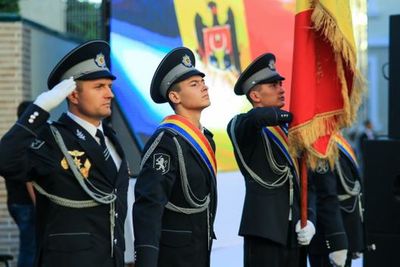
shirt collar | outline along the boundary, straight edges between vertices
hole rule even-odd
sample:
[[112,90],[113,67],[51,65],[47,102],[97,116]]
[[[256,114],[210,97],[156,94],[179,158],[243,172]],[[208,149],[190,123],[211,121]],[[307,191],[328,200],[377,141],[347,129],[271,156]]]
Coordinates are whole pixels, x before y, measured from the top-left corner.
[[67,115],[73,120],[77,123],[88,132],[91,136],[95,138],[96,136],[97,129],[98,129],[104,134],[102,123],[102,122],[99,123],[101,124],[97,127],[90,123],[86,121],[72,113],[68,111],[67,110]]

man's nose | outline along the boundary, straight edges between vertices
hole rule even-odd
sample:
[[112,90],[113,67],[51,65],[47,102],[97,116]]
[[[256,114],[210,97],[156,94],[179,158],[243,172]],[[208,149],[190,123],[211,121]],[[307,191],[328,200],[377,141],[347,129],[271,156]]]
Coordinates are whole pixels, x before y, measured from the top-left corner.
[[109,98],[114,98],[114,94],[111,88],[107,88],[107,90],[106,97]]

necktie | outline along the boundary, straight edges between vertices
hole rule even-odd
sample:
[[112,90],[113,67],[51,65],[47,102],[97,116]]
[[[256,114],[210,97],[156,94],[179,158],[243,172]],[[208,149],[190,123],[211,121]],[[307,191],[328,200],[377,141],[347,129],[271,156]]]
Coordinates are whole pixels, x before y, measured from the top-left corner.
[[[114,175],[117,171],[115,163],[112,157],[111,156],[110,152],[107,147],[105,142],[105,138],[102,132],[98,129],[97,128],[96,137],[98,137],[100,141],[100,145],[102,149],[104,158],[107,164],[107,168],[109,173],[114,173]],[[112,176],[111,178],[113,178]]]

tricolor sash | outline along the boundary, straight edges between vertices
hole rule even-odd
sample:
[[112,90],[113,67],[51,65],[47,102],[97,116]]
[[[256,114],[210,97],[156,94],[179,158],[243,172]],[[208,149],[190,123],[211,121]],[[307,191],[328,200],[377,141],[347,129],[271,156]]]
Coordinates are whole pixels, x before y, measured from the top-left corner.
[[354,166],[357,171],[358,171],[359,166],[358,165],[357,159],[354,151],[351,146],[344,137],[340,134],[335,134],[334,136],[334,140],[335,140],[337,144],[339,149],[344,153]]
[[288,144],[287,130],[280,126],[268,126],[263,128],[264,133],[268,134],[267,135],[279,148],[295,171],[295,177],[298,182],[299,182],[300,175],[299,170],[298,160],[295,158],[289,153]]
[[195,150],[208,168],[211,174],[215,179],[217,171],[217,165],[216,161],[215,154],[209,142],[205,136],[201,131],[185,118],[179,115],[172,115],[165,117],[157,129],[167,129],[172,131],[178,134],[184,138]]

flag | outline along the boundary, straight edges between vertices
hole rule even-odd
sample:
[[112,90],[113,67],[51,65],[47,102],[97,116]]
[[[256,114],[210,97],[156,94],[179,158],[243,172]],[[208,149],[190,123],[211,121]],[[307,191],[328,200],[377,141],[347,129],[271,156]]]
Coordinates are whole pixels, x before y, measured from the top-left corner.
[[293,154],[298,155],[304,153],[307,157],[308,165],[314,169],[319,158],[329,159],[332,165],[337,153],[337,149],[331,136],[338,130],[351,124],[355,119],[356,113],[361,101],[361,94],[363,85],[361,75],[357,68],[356,55],[356,48],[353,33],[351,13],[349,1],[313,0],[297,0],[296,9],[293,61],[293,70],[290,109],[295,116],[288,132]]

